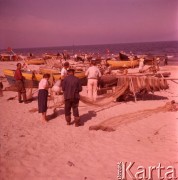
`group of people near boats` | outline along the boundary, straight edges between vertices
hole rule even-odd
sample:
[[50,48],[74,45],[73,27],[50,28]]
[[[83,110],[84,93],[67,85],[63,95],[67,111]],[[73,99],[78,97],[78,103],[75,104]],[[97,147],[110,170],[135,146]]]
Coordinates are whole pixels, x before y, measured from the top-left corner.
[[[80,80],[76,77],[74,76],[75,70],[71,68],[69,62],[65,61],[63,65],[63,67],[60,73],[61,73],[61,79],[57,80],[53,85],[53,86],[49,83],[50,75],[51,74],[44,74],[42,79],[40,80],[38,88],[39,89],[38,94],[38,113],[42,113],[42,117],[43,121],[47,121],[46,113],[47,111],[48,93],[48,89],[51,88],[52,92],[57,93],[61,92],[63,93],[65,108],[64,106],[65,112],[65,118],[68,125],[72,124],[71,123],[71,110],[73,110],[74,119],[75,121],[75,125],[78,126],[80,121],[79,114],[78,106],[80,97],[79,93],[82,91],[82,86]],[[101,76],[101,72],[97,65],[97,64],[95,60],[91,60],[90,63],[90,67],[86,70],[85,74],[87,78],[87,88],[88,98],[92,101],[96,101],[97,98],[98,80]],[[23,78],[21,70],[22,66],[21,63],[17,63],[17,68],[14,75],[15,83],[17,88],[18,94],[18,99],[19,103],[25,102],[23,103],[27,104],[28,102],[26,94],[26,93],[24,77]],[[145,60],[143,56],[139,61],[139,72],[141,73],[145,72],[144,67],[144,62]],[[157,59],[156,62],[157,68],[159,68],[159,59]],[[165,65],[167,65],[167,58],[165,61]]]
[[[71,123],[71,109],[73,112],[75,127],[80,126],[80,122],[79,109],[78,109],[80,97],[80,93],[82,90],[82,85],[80,80],[78,77],[74,76],[75,70],[71,68],[69,62],[66,61],[63,65],[63,67],[61,71],[61,79],[58,80],[54,83],[53,88],[49,81],[51,75],[47,73],[43,75],[43,77],[40,81],[38,87],[38,112],[42,114],[42,119],[45,123],[47,120],[47,115],[46,117],[47,109],[47,105],[49,93],[48,92],[49,88],[51,88],[54,93],[56,93],[61,91],[63,92],[64,102],[65,119],[68,125],[72,124]],[[98,67],[97,68],[96,63],[93,59],[93,61],[91,61],[91,65],[87,70],[85,73],[88,79],[87,85],[88,97],[89,97],[91,101],[96,101],[97,95],[98,80],[101,76],[101,73]],[[17,63],[17,68],[14,75],[15,83],[17,88],[18,94],[18,99],[19,103],[25,102],[24,103],[28,103],[26,93],[24,77],[23,78],[21,70],[22,66],[21,63]]]

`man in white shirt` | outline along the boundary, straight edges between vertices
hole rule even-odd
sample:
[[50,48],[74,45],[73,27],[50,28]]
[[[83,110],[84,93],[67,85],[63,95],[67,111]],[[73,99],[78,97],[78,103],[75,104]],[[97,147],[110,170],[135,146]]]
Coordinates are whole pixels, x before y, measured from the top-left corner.
[[91,65],[87,70],[85,74],[87,76],[88,80],[87,86],[88,92],[88,96],[91,100],[96,101],[97,95],[97,88],[98,80],[101,76],[101,73],[99,69],[98,68],[97,66],[96,68],[96,63],[93,59],[91,62]]
[[144,58],[140,58],[139,63],[139,72],[142,73],[144,72]]

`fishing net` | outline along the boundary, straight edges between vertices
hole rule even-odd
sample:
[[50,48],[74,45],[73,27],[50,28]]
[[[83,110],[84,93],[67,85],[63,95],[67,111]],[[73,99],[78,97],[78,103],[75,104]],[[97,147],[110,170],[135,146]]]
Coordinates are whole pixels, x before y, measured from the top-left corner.
[[124,92],[128,89],[129,85],[128,81],[125,82],[125,83],[120,86],[118,86],[116,87],[114,92],[103,95],[104,96],[99,99],[96,100],[98,101],[93,101],[87,97],[86,96],[82,96],[81,94],[80,98],[80,101],[88,105],[99,106],[99,107],[101,106],[108,105],[106,104],[110,103],[115,100],[115,99],[123,94],[124,94]]
[[113,101],[119,97],[123,95],[131,94],[136,97],[136,93],[145,92],[147,93],[150,92],[158,91],[168,89],[169,87],[166,79],[153,77],[145,76],[119,76],[118,79],[117,85],[114,92],[105,94],[104,93],[103,97],[98,98],[97,101],[93,101],[88,98],[89,97],[81,96],[80,100],[84,103],[88,105],[98,106],[102,106],[112,102]]
[[89,130],[99,130],[108,131],[108,132],[117,130],[117,128],[124,124],[129,124],[127,123],[135,122],[142,119],[146,118],[154,114],[162,112],[172,111],[176,111],[178,110],[177,103],[176,105],[175,101],[170,101],[172,102],[168,102],[163,106],[153,109],[148,109],[140,111],[127,114],[120,115],[112,118],[110,118],[96,125],[91,126],[90,125]]

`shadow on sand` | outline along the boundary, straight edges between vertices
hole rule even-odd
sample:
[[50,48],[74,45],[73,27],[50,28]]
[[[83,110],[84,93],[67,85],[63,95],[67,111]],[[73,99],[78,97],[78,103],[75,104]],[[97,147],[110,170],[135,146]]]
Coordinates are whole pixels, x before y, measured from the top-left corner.
[[[92,117],[96,117],[96,112],[94,111],[87,111],[89,112],[80,116],[80,124],[82,127],[85,123],[86,122],[92,119]],[[50,121],[58,117],[59,117],[59,116],[64,114],[64,109],[59,109],[61,110],[53,110],[55,111],[51,114],[47,115],[48,122],[49,121]],[[71,125],[75,123],[74,119],[71,123]]]
[[142,95],[138,94],[137,97],[138,102],[139,101],[144,100],[142,101],[151,100],[167,100],[168,98],[164,96],[161,96],[153,94],[144,94]]
[[[156,94],[136,94],[136,99],[137,101],[141,101],[154,100],[167,100],[168,98],[164,96],[154,95]],[[129,95],[125,96],[121,96],[115,100],[118,102],[123,102],[134,101],[135,99],[135,97],[132,95]]]
[[92,111],[88,111],[88,113],[84,114],[83,113],[80,117],[80,122],[81,126],[82,126],[88,121],[92,119],[92,117],[96,117],[97,116],[96,112],[91,110]]
[[64,109],[60,109],[58,110],[54,110],[52,114],[47,115],[48,122],[49,121],[50,121],[56,118],[56,117],[60,117],[59,116],[64,114]]

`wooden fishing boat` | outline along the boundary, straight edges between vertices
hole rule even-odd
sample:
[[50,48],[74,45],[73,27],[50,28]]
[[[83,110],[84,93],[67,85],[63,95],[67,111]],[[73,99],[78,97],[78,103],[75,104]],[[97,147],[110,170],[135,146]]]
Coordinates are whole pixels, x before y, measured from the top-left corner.
[[0,53],[0,61],[14,61],[18,60],[18,56],[16,54],[10,53]]
[[40,73],[45,74],[46,73],[51,74],[55,74],[60,73],[60,70],[56,69],[54,69],[47,67],[40,67],[39,70]]
[[103,88],[117,86],[118,78],[114,75],[102,75],[98,82],[98,86],[101,88]]
[[129,56],[123,53],[119,52],[119,56],[121,60],[127,60],[128,61],[129,60]]
[[137,58],[136,60],[122,61],[124,60],[120,61],[108,60],[107,62],[110,66],[111,64],[112,69],[123,68],[131,68],[135,67],[139,65],[139,61]]
[[[41,73],[37,73],[30,71],[22,71],[22,74],[25,79],[25,85],[26,87],[30,87],[37,88],[40,80],[43,78],[43,74]],[[9,83],[11,85],[15,84],[15,81],[14,76],[15,70],[5,69],[4,68],[3,72]],[[81,81],[82,85],[86,85],[87,80],[84,72],[82,71],[76,71],[75,74],[75,76],[79,78]],[[54,78],[54,82],[55,81],[61,78],[61,74],[59,73],[51,73],[52,77],[53,80]]]
[[45,64],[45,60],[43,59],[39,59],[41,58],[37,59],[29,59],[25,61],[27,65],[38,65]]
[[58,59],[56,58],[60,55],[56,54],[58,55],[54,54],[50,54],[46,53],[41,56],[46,60],[47,59],[54,59],[52,58],[56,59]]
[[[25,86],[28,87],[32,87],[37,88],[38,86],[39,81],[42,79],[43,75],[41,74],[36,74],[30,71],[22,71],[22,75],[24,76],[25,80]],[[15,81],[14,76],[15,70],[5,69],[4,68],[3,72],[9,83],[11,85],[15,84]]]
[[[47,67],[40,67],[39,70],[40,73],[43,74],[47,73],[50,74],[54,74],[52,75],[56,74],[60,74],[60,70],[58,69],[54,69]],[[80,78],[81,77],[85,76],[85,72],[80,68],[76,69],[75,70],[75,75]]]

